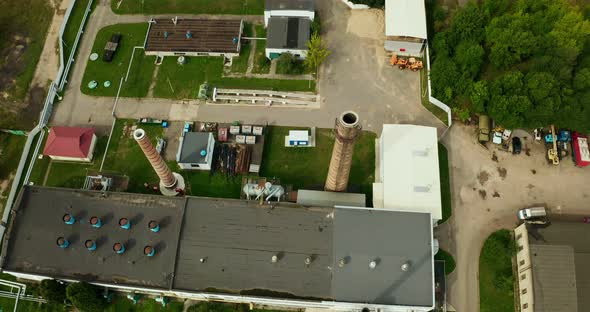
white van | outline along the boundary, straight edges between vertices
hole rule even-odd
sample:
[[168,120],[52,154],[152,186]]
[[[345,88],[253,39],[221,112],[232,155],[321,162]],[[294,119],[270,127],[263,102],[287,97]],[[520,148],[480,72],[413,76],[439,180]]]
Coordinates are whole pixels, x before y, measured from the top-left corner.
[[547,216],[545,207],[530,207],[532,208],[527,208],[519,210],[518,214],[518,218],[521,220],[528,220],[534,218],[542,218]]

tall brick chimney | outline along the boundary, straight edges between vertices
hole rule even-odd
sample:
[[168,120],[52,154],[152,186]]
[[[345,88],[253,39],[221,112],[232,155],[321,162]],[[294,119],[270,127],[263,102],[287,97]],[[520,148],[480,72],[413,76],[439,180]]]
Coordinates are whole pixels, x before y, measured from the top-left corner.
[[354,148],[354,143],[356,139],[360,134],[361,128],[359,117],[355,112],[348,111],[341,114],[336,120],[334,132],[336,137],[327,178],[325,185],[325,191],[343,192],[347,189]]
[[136,129],[133,133],[133,137],[137,142],[156,173],[160,179],[160,190],[163,195],[171,196],[175,196],[182,190],[184,190],[184,180],[180,174],[174,173],[171,171],[161,156],[154,147],[144,129]]

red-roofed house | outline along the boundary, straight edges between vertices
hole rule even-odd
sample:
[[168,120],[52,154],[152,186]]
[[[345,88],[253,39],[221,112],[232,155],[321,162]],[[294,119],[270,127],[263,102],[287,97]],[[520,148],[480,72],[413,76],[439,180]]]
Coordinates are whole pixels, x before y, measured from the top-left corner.
[[51,128],[44,149],[43,154],[48,156],[55,160],[70,161],[77,161],[88,162],[92,161],[93,153],[97,140],[94,128],[66,127],[57,126]]

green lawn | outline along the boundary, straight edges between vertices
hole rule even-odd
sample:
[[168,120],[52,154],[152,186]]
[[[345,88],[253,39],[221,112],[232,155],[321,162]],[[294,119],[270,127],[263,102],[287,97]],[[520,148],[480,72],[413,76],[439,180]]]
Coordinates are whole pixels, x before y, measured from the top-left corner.
[[512,266],[512,258],[515,253],[514,241],[510,230],[499,230],[488,237],[483,246],[480,257],[479,264],[480,298],[480,312],[514,312],[514,280]]
[[10,174],[14,172],[17,168],[23,148],[27,138],[26,136],[18,136],[0,132],[0,180],[8,178]]
[[142,298],[136,306],[131,301],[123,297],[119,297],[114,299],[112,303],[109,304],[105,310],[105,312],[172,312],[183,312],[183,302],[179,301],[172,301],[165,307],[158,303],[153,299],[149,298]]
[[35,167],[31,175],[31,181],[36,182],[36,184],[42,184],[47,170],[50,170],[47,174],[46,186],[55,187],[78,188],[82,187],[89,170],[98,170],[100,166],[108,138],[108,137],[98,137],[94,152],[93,161],[90,163],[68,162],[56,161],[50,161],[48,156],[43,160],[36,159]]
[[[248,66],[248,61],[251,50],[254,43],[251,41],[246,42],[248,43],[242,44],[239,57],[233,57],[232,61],[231,72],[240,73],[246,73]],[[249,23],[244,23],[244,31],[242,35],[244,37],[248,37],[252,36],[252,31],[253,25]]]
[[446,148],[443,144],[439,143],[438,146],[439,168],[440,182],[441,193],[442,215],[442,219],[437,223],[439,224],[444,223],[447,219],[451,217],[452,213],[451,194],[450,176],[449,169],[448,152]]
[[[254,59],[254,66],[252,72],[259,74],[268,74],[270,70],[270,61],[266,57],[265,52],[266,44],[266,40],[256,40],[256,51]],[[255,25],[256,31],[256,38],[266,38],[266,30],[263,25]]]
[[447,275],[451,273],[455,270],[456,264],[456,263],[452,255],[446,251],[442,249],[439,249],[438,253],[435,255],[434,259],[436,260],[440,260],[445,262],[445,274]]
[[207,81],[211,87],[254,89],[285,91],[306,91],[311,92],[315,91],[315,82],[310,83],[306,80],[281,80],[250,78],[226,78],[222,77],[223,67],[223,59],[218,57],[189,57],[186,64],[179,65],[174,57],[167,57],[160,66],[154,91],[154,97],[179,99],[196,98],[198,91],[199,85]]
[[[275,177],[280,178],[282,184],[292,184],[295,189],[304,188],[323,189],[328,171],[334,140],[332,129],[316,129],[316,147],[303,148],[284,147],[284,138],[288,135],[288,131],[296,128],[271,126],[266,128],[265,146],[262,166],[260,175],[270,178]],[[372,206],[372,185],[374,181],[375,163],[375,134],[364,130],[355,145],[352,167],[350,173],[349,186],[353,191],[367,194],[367,205]]]
[[170,14],[174,13],[191,14],[225,14],[248,15],[262,15],[264,11],[264,0],[145,0],[141,1],[133,0],[115,0],[110,2],[112,10],[117,14]]
[[[81,91],[85,94],[97,96],[115,96],[117,92],[121,77],[125,77],[134,47],[139,46],[143,46],[148,25],[147,23],[140,23],[136,24],[118,24],[104,27],[98,33],[91,51],[99,54],[99,59],[95,61],[86,60],[87,64],[81,86]],[[155,56],[145,56],[142,49],[136,49],[134,59],[128,81],[123,86],[121,92],[121,96],[126,97],[144,97],[147,95],[155,65]],[[121,41],[112,61],[107,63],[102,60],[102,56],[105,45],[116,32],[122,34]],[[93,80],[97,81],[99,84],[96,89],[88,89],[88,83]],[[102,85],[107,80],[111,82],[111,86],[107,88]]]
[[[222,198],[240,198],[241,184],[241,176],[237,176],[233,178],[227,178],[224,174],[218,173],[211,176],[209,172],[197,171],[175,170],[182,174],[185,180],[187,186],[186,193],[195,196]],[[174,164],[170,164],[171,168],[177,168],[175,161]]]

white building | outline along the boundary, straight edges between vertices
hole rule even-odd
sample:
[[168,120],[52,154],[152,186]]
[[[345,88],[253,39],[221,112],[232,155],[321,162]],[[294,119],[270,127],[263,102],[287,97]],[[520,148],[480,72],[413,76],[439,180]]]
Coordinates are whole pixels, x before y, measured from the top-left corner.
[[265,27],[268,27],[269,19],[272,17],[301,17],[306,18],[313,21],[315,16],[315,5],[314,0],[266,0],[265,3],[264,19],[265,23]]
[[215,144],[215,140],[212,133],[208,132],[187,132],[184,136],[180,138],[179,148],[176,157],[177,162],[180,168],[184,170],[211,170],[213,155]]
[[289,53],[299,59],[305,59],[307,55],[307,42],[309,41],[311,33],[311,23],[315,16],[314,10],[315,6],[314,0],[266,0],[265,5],[265,25],[267,28],[267,36],[265,53],[266,57],[272,60],[277,58],[284,53]]
[[441,190],[440,185],[437,132],[436,128],[412,125],[386,124],[377,143],[378,163],[376,182],[373,186],[373,204],[375,208],[381,208],[399,211],[420,212],[430,213],[434,224],[442,218]]
[[385,3],[385,50],[401,55],[421,57],[427,38],[427,32],[426,13],[424,0],[386,0]]

